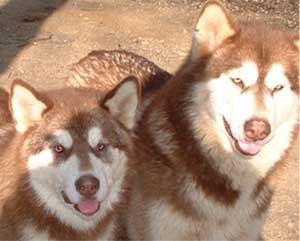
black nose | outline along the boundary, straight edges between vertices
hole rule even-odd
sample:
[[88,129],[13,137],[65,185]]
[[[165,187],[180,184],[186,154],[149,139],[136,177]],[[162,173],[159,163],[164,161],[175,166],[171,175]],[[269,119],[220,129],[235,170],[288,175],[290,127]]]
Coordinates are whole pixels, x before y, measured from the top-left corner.
[[80,177],[75,183],[76,190],[83,196],[87,198],[91,198],[94,194],[95,195],[99,188],[100,184],[99,180],[95,177],[91,175],[87,175]]
[[265,120],[263,119],[251,119],[247,121],[244,126],[244,131],[246,136],[249,140],[254,141],[263,140],[270,134],[271,130],[270,124]]

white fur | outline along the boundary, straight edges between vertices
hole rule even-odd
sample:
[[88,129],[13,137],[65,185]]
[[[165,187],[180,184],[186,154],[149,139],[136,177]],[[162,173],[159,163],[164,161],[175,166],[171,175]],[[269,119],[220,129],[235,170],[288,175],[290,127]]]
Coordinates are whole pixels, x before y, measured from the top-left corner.
[[54,159],[51,149],[47,148],[45,149],[39,153],[36,154],[29,157],[27,164],[27,168],[30,170],[38,169],[41,168],[46,167],[53,163]]
[[287,77],[284,73],[284,69],[282,65],[278,64],[273,64],[270,69],[266,76],[265,81],[266,86],[270,89],[270,91],[274,89],[277,85],[282,85],[285,87],[278,91],[274,92],[273,96],[269,95],[265,97],[265,103],[268,109],[273,115],[273,122],[272,124],[275,129],[279,126],[297,117],[290,118],[296,113],[295,108],[299,105],[299,101],[297,95],[290,90],[291,85]]
[[266,87],[267,87],[271,90],[272,90],[278,85],[289,86],[289,81],[287,77],[284,73],[284,67],[280,64],[273,64],[267,74],[265,80]]
[[[36,227],[33,225],[29,223],[23,228],[22,232],[22,236],[20,240],[21,241],[55,241],[51,239],[50,238],[48,232],[49,231],[38,231]],[[104,232],[100,235],[99,236],[97,240],[112,240],[114,236],[115,226],[115,222],[113,219],[112,221],[108,226]]]
[[73,139],[69,131],[68,130],[60,129],[56,131],[55,130],[54,136],[56,137],[56,141],[60,144],[66,148],[71,148],[73,144]]
[[36,98],[32,92],[23,86],[19,85],[15,85],[13,91],[13,95],[11,100],[12,110],[13,116],[16,121],[16,129],[20,132],[22,133],[26,131],[29,126],[31,126],[34,121],[36,121],[40,120],[43,112],[46,108],[46,105],[41,101]]
[[[107,195],[102,203],[104,205],[109,209],[113,208],[112,204],[113,204],[120,201],[120,197],[126,172],[127,172],[127,163],[128,159],[125,153],[117,148],[115,148],[111,147],[109,151],[110,151],[112,155],[114,160],[110,160],[110,163],[105,166],[109,182],[109,189]],[[97,165],[97,160],[93,161],[93,165]]]
[[89,154],[90,161],[92,165],[92,169],[91,172],[83,173],[80,174],[82,175],[91,174],[98,178],[100,182],[100,187],[97,193],[97,196],[98,200],[103,201],[107,198],[107,196],[112,184],[112,170],[110,165],[99,158],[97,158],[94,154],[90,153]]
[[133,81],[127,81],[121,85],[117,90],[115,94],[111,98],[107,100],[105,104],[108,108],[111,114],[114,116],[129,129],[133,128],[135,115],[139,100],[137,88],[137,83]]
[[79,171],[80,161],[76,155],[71,155],[66,161],[62,163],[57,167],[59,174],[61,178],[61,190],[64,191],[72,203],[78,203],[80,200],[80,194],[77,192],[75,184],[76,180],[80,178],[81,174]]
[[187,195],[187,200],[189,200],[192,206],[199,215],[203,216],[203,220],[205,220],[201,226],[203,227],[202,231],[204,230],[208,233],[205,239],[202,235],[202,239],[215,240],[229,240],[238,239],[257,240],[259,235],[262,231],[261,228],[264,221],[264,215],[260,218],[255,218],[254,215],[257,209],[257,205],[252,199],[252,190],[248,189],[244,189],[237,201],[231,208],[215,202],[198,189],[192,179],[188,177],[185,183],[184,188]]
[[226,77],[236,78],[240,78],[243,82],[245,85],[245,87],[248,87],[256,83],[258,78],[259,73],[258,72],[258,68],[255,62],[251,61],[252,60],[248,60],[243,62],[240,68],[233,69],[224,74],[221,78]]
[[233,35],[235,31],[230,25],[227,17],[223,10],[219,5],[215,4],[209,4],[204,10],[201,15],[196,25],[194,32],[192,48],[191,55],[192,59],[201,54],[201,50],[198,48],[204,47],[206,51],[212,51],[218,47],[224,40]]
[[[198,190],[193,188],[187,192],[190,195],[188,197],[198,209],[201,218],[197,220],[182,214],[174,209],[175,208],[163,200],[153,201],[149,206],[149,211],[150,228],[148,235],[148,239],[159,240],[234,240],[238,239],[243,240],[257,240],[261,230],[261,225],[264,219],[255,219],[247,213],[255,208],[253,202],[250,210],[245,210],[242,203],[233,209],[229,209],[223,206],[216,206],[215,203],[212,203],[204,197],[202,197]],[[249,215],[245,219],[245,215]]]
[[197,239],[197,232],[199,233],[200,229],[196,226],[199,224],[189,217],[186,217],[181,214],[173,207],[166,202],[162,200],[158,200],[148,204],[149,211],[149,215],[148,215],[150,223],[149,227],[151,227],[147,238],[153,240],[190,240],[192,232],[194,235],[194,240]]
[[[258,69],[256,64],[252,61],[248,60],[248,61],[243,62],[240,68],[233,69],[223,74],[218,78],[210,80],[207,85],[197,85],[195,90],[193,93],[196,103],[200,103],[204,97],[199,95],[199,91],[207,90],[210,94],[210,115],[212,118],[216,118],[218,128],[224,131],[223,116],[229,122],[231,129],[235,138],[239,140],[244,140],[244,123],[255,115],[255,95],[249,92],[242,94],[241,88],[232,83],[231,78],[239,78],[243,81],[245,88],[253,86],[256,82],[258,77]],[[225,148],[226,150],[230,150],[228,143]]]
[[1,126],[0,130],[0,134],[1,140],[5,139],[3,138],[6,137],[9,132],[11,132],[11,128],[7,126]]
[[23,229],[22,234],[21,241],[46,241],[50,240],[48,232],[46,230],[42,231],[38,231],[32,224],[28,223]]
[[80,160],[75,156],[70,157],[68,161],[61,165],[59,168],[64,180],[64,190],[67,195],[72,202],[76,203],[80,201],[80,196],[75,187],[75,183],[77,179],[84,175],[90,175],[94,176],[99,179],[100,184],[100,188],[96,194],[96,198],[101,202],[101,210],[106,211],[106,206],[110,207],[112,203],[119,201],[119,192],[126,172],[126,168],[127,158],[124,152],[116,148],[111,147],[107,147],[112,156],[113,156],[113,160],[105,161],[100,158],[96,157],[93,153],[89,153],[89,160],[92,166],[90,170],[80,171],[79,168],[79,164]]
[[88,142],[91,147],[95,148],[103,138],[102,132],[100,128],[96,127],[92,127],[88,132]]

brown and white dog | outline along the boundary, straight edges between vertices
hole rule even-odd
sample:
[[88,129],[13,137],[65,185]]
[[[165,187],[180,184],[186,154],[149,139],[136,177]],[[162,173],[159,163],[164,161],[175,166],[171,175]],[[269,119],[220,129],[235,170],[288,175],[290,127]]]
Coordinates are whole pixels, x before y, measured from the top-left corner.
[[123,50],[101,50],[97,51],[93,51],[74,65],[71,69],[65,84],[74,87],[83,87],[94,88],[105,91],[111,90],[113,88],[121,81],[128,76],[136,76],[142,89],[142,95],[143,99],[162,87],[171,77],[171,74],[162,69],[152,62],[144,57],[141,56],[134,53]]
[[110,240],[114,238],[116,216],[126,194],[126,190],[130,177],[130,171],[134,154],[134,147],[132,143],[129,129],[134,125],[134,116],[139,98],[139,89],[137,80],[133,77],[129,77],[108,93],[87,89],[76,89],[68,88],[40,93],[23,81],[19,80],[13,82],[9,99],[11,113],[16,124],[1,125],[0,157],[0,240]]
[[275,171],[284,158],[297,134],[299,115],[299,39],[298,35],[270,27],[260,22],[246,21],[238,21],[228,14],[218,2],[210,1],[203,8],[195,29],[192,49],[186,62],[171,81],[166,84],[144,109],[135,127],[135,132],[139,146],[137,172],[127,217],[128,232],[131,240],[255,240],[259,239],[272,195],[271,177],[277,176]]

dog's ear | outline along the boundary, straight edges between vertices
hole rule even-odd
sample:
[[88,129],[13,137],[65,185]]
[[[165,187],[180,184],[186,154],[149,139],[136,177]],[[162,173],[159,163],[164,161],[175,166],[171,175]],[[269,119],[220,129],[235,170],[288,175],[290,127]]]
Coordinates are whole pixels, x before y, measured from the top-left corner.
[[102,103],[102,107],[108,110],[112,116],[113,116],[125,126],[126,128],[130,129],[134,126],[135,116],[136,112],[140,98],[140,87],[137,78],[132,76],[126,78],[118,85],[111,91],[107,94]]
[[236,24],[232,17],[228,14],[220,3],[216,1],[210,1],[206,3],[201,12],[193,34],[193,38],[191,54],[191,60],[211,53],[220,46],[221,46],[224,41],[233,36],[239,31]]
[[23,81],[18,79],[19,80],[14,80],[11,86],[10,100],[9,107],[10,105],[10,110],[14,119],[16,124],[16,128],[18,132],[22,133],[24,132],[37,121],[41,120],[43,113],[50,107],[49,102],[47,105],[46,101],[43,101],[38,92],[33,89],[30,85]]

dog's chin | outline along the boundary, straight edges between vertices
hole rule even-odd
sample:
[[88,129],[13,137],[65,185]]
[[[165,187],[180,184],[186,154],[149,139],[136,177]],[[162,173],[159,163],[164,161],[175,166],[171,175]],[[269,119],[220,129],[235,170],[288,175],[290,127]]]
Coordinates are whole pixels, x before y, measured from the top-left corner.
[[64,202],[75,211],[80,214],[86,217],[91,217],[94,215],[100,210],[101,206],[101,205],[100,201],[93,199],[81,201],[77,203],[75,203],[71,202],[67,195],[62,191],[61,194]]
[[262,144],[246,142],[236,139],[233,135],[229,124],[223,116],[223,118],[224,126],[226,130],[228,138],[230,139],[230,143],[231,142],[233,147],[236,151],[244,156],[250,157],[255,156],[259,153],[263,145]]

